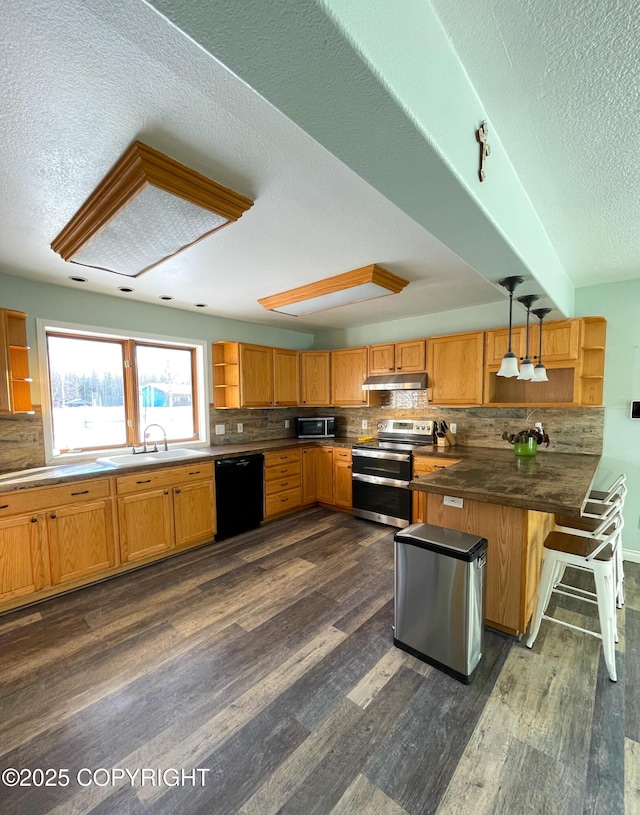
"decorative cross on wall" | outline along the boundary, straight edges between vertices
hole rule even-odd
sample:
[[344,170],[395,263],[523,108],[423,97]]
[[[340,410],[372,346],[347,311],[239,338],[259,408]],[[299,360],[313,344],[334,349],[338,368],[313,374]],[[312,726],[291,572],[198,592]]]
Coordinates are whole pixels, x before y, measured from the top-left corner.
[[480,146],[480,162],[478,175],[481,182],[485,181],[485,159],[489,156],[491,151],[490,146],[487,140],[488,136],[488,125],[486,120],[484,120],[476,132],[476,138]]

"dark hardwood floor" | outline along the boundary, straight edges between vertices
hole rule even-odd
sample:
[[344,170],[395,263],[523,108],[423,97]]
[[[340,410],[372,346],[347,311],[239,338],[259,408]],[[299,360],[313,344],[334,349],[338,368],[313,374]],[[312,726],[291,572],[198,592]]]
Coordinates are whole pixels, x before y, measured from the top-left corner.
[[[0,617],[0,768],[68,770],[67,786],[42,786],[56,778],[32,773],[32,786],[0,785],[0,813],[39,815],[46,813],[188,813],[261,815],[323,813],[338,815],[418,815],[550,814],[630,815],[640,810],[640,565],[626,564],[626,606],[619,612],[618,683],[608,681],[598,639],[544,622],[534,648],[487,630],[485,658],[474,682],[467,687],[392,646],[393,529],[314,508],[220,544],[213,544],[125,575]],[[583,610],[566,598],[554,612],[570,621],[584,621]],[[113,777],[119,772],[147,769],[145,780]]]

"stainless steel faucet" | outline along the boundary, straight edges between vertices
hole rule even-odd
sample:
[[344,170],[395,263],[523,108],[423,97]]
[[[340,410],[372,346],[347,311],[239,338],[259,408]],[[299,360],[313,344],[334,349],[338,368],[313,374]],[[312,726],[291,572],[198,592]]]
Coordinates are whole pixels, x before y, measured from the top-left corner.
[[[153,427],[156,427],[161,430],[163,435],[164,449],[166,451],[168,450],[168,446],[167,441],[166,432],[163,427],[156,423],[152,423],[145,428],[143,434],[143,452],[148,452],[147,445],[147,437],[149,429]],[[158,452],[157,441],[154,444],[154,449],[152,452]]]

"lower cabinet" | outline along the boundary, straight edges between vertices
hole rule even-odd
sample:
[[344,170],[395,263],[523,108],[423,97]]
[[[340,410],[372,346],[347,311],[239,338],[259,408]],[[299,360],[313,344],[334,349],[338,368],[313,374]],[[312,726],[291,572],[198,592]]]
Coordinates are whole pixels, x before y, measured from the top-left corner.
[[317,452],[316,499],[320,502],[329,504],[333,504],[334,500],[333,465],[333,447],[318,447]]
[[333,501],[334,505],[343,508],[348,509],[352,509],[352,456],[351,449],[345,448],[333,448],[333,476],[334,492]]
[[[438,458],[431,456],[415,456],[413,459],[413,479],[458,463],[458,459]],[[414,491],[412,497],[412,523],[427,523],[427,508],[426,493],[418,492]]]
[[300,509],[302,502],[302,480],[301,476],[302,462],[301,450],[298,448],[290,450],[285,450],[265,454],[264,460],[265,466],[265,520]]
[[56,585],[104,571],[114,566],[116,562],[112,510],[112,501],[109,499],[98,502],[65,507],[48,513],[46,519],[52,581]]
[[43,589],[51,584],[49,563],[44,543],[45,521],[42,515],[24,515],[0,521],[0,603],[32,594]]
[[215,531],[215,507],[212,463],[141,472],[116,478],[116,485],[121,555],[123,563],[139,560],[178,547],[204,542],[213,538]]

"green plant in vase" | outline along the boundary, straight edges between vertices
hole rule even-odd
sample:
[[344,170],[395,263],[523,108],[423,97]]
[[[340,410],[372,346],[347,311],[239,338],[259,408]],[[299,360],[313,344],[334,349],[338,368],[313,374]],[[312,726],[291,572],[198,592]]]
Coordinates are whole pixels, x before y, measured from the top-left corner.
[[526,428],[515,433],[510,433],[506,431],[502,434],[502,439],[514,445],[514,452],[516,456],[535,456],[538,444],[544,444],[548,448],[550,441],[548,434],[541,428]]

